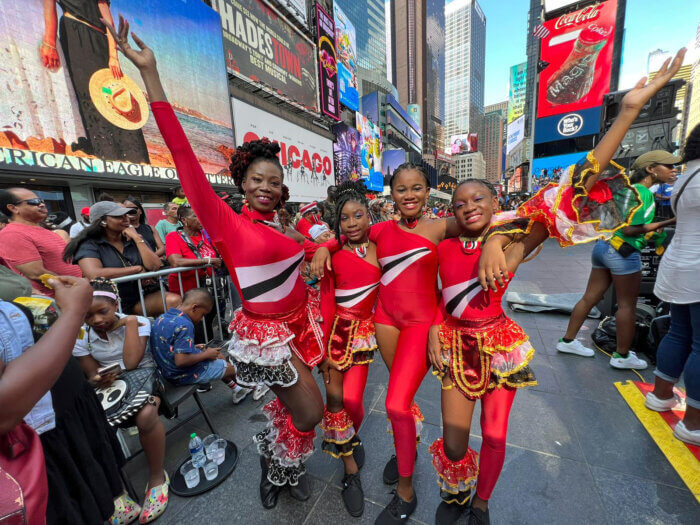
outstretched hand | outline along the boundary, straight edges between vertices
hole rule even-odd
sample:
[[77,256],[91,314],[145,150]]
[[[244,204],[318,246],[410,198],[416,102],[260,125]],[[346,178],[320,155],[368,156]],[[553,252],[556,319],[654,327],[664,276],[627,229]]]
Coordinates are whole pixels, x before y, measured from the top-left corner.
[[156,70],[156,60],[153,52],[135,33],[131,32],[131,37],[140,50],[134,49],[129,43],[129,25],[128,21],[124,19],[122,15],[119,15],[119,30],[115,30],[114,26],[105,19],[100,19],[116,42],[119,50],[141,71],[148,70]]
[[682,65],[687,49],[682,47],[676,54],[673,59],[667,59],[652,81],[647,84],[647,76],[640,79],[634,87],[623,98],[621,104],[623,109],[640,111],[644,106],[678,71]]

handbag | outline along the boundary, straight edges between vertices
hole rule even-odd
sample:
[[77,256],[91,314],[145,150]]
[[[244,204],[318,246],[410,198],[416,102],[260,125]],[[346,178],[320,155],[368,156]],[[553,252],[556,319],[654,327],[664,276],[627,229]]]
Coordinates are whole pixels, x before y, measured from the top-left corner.
[[104,410],[109,424],[116,427],[126,422],[133,416],[147,403],[155,404],[155,396],[161,396],[164,391],[163,380],[159,370],[155,367],[144,367],[127,371],[123,371],[111,385],[105,388],[96,388],[96,394]]
[[23,422],[9,432],[0,436],[0,522],[4,525],[36,525],[45,524],[45,519],[48,496],[48,488],[45,462],[42,445],[38,434],[30,427]]

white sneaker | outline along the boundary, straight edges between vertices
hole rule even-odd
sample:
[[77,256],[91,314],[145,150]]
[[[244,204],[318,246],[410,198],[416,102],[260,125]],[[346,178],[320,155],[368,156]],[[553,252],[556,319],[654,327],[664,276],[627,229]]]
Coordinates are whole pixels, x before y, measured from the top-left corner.
[[232,390],[232,398],[233,404],[238,404],[245,399],[245,398],[253,389],[243,387],[236,385]]
[[673,433],[676,438],[682,441],[693,445],[700,446],[700,429],[692,431],[688,430],[683,420],[682,420],[677,423]]
[[684,410],[685,406],[685,402],[678,396],[674,393],[672,397],[668,399],[662,399],[657,397],[653,392],[649,392],[646,396],[645,401],[645,405],[648,409],[659,412],[677,409],[678,410]]
[[634,369],[641,370],[646,369],[648,365],[647,362],[637,357],[635,351],[629,351],[627,357],[623,357],[615,351],[610,359],[610,366],[617,369]]
[[559,352],[573,354],[582,356],[587,357],[592,357],[595,355],[595,351],[593,349],[585,347],[581,342],[576,339],[568,343],[563,341],[561,338],[557,343],[556,348]]
[[264,383],[260,383],[256,385],[256,386],[253,390],[253,399],[256,401],[260,399],[266,395],[269,391],[270,390],[268,386]]

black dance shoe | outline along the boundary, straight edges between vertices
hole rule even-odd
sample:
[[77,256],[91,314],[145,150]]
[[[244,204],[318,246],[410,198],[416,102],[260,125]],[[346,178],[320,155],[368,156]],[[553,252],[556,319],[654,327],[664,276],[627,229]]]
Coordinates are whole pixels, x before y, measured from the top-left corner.
[[362,515],[364,511],[364,496],[359,473],[345,475],[342,481],[343,485],[342,497],[346,508],[350,515],[354,517],[358,517]]
[[473,506],[471,506],[470,511],[468,522],[468,525],[490,525],[489,513],[488,508],[485,512]]
[[353,448],[353,458],[359,470],[363,467],[365,460],[365,450],[363,445],[359,437],[355,436],[353,439],[353,443],[356,439],[357,443]]
[[375,525],[390,525],[406,523],[417,507],[417,497],[415,493],[413,499],[410,501],[405,501],[398,495],[397,491],[393,490],[394,497],[391,501],[379,515],[375,521]]
[[261,501],[264,508],[271,509],[277,505],[278,497],[282,487],[276,485],[270,482],[267,477],[268,467],[265,457],[260,456],[261,471],[260,492]]
[[468,504],[449,503],[442,501],[436,510],[435,519],[436,525],[450,525],[456,523],[468,507]]
[[290,495],[299,501],[305,501],[309,499],[311,495],[311,491],[308,477],[309,476],[305,473],[299,476],[297,485],[290,485]]
[[392,455],[390,459],[386,464],[383,471],[383,482],[388,485],[396,484],[399,478],[398,469],[397,459],[395,455]]

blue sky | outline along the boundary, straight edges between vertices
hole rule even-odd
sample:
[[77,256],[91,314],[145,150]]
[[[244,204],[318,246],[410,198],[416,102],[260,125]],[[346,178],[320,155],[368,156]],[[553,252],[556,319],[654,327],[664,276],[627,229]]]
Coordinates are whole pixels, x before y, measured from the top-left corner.
[[[679,48],[694,41],[697,27],[700,22],[700,2],[696,0],[627,0],[627,6],[625,26],[626,30],[620,79],[620,89],[631,87],[640,77],[646,74],[647,53],[651,50],[659,48],[675,52]],[[478,0],[487,19],[485,105],[507,100],[508,95],[508,66],[526,61],[525,46],[529,0]]]

